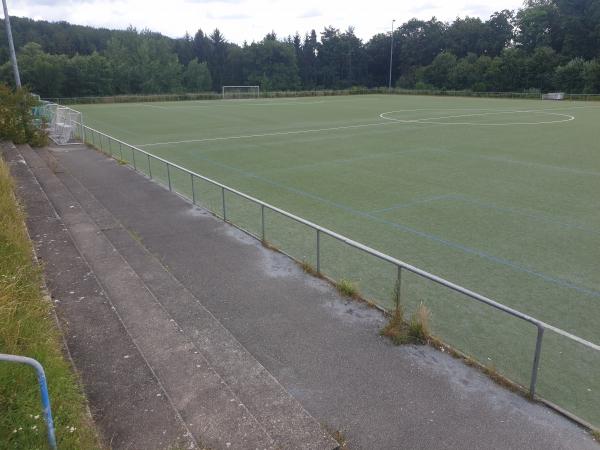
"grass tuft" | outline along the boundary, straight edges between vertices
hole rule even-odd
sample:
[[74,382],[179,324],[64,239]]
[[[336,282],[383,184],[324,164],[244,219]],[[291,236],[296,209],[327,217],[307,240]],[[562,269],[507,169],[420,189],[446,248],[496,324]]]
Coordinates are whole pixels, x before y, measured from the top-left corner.
[[337,290],[343,295],[345,296],[354,298],[359,297],[359,293],[357,288],[355,284],[350,281],[345,279],[341,279],[336,285]]
[[592,428],[591,433],[593,437],[596,441],[600,442],[600,429],[593,429]]
[[380,335],[390,338],[395,345],[412,344],[425,344],[429,341],[430,331],[430,310],[421,302],[408,323],[404,317],[404,312],[401,300],[400,285],[398,281],[394,289],[393,296],[393,300],[395,307],[388,322],[380,332]]
[[332,436],[334,439],[339,445],[338,449],[341,450],[347,450],[348,448],[348,441],[346,437],[342,431],[338,430],[337,430],[332,433]]
[[388,322],[385,326],[380,332],[381,335],[390,338],[392,342],[396,345],[401,345],[411,343],[409,337],[408,330],[408,326],[405,321],[403,315],[401,311],[397,309],[392,314]]
[[[24,223],[24,215],[14,198],[12,180],[7,166],[0,157],[0,352],[28,356],[36,359],[43,365],[47,376],[58,443],[60,449],[90,449],[101,448],[90,417],[87,412],[85,399],[70,365],[62,354],[62,339],[54,321],[49,298],[43,296],[43,280],[41,267],[32,260],[33,250]],[[40,404],[39,392],[35,374],[31,368],[18,364],[0,362],[0,439],[5,448],[46,449],[46,431]]]
[[301,267],[304,272],[313,276],[319,276],[319,274],[315,268],[308,262],[304,260],[300,264]]
[[410,320],[408,327],[408,335],[411,340],[416,343],[421,343],[423,344],[427,342],[430,334],[430,329],[429,325],[431,313],[428,307],[427,307],[421,302]]

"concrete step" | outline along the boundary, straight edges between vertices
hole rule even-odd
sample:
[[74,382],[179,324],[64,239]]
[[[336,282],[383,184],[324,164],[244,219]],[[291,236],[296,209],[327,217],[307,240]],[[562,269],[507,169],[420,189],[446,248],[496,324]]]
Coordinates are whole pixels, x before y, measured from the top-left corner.
[[[21,146],[19,151],[27,163],[67,229],[84,260],[88,263],[99,283],[112,304],[132,340],[160,387],[157,397],[164,395],[199,445],[214,448],[275,449],[275,443],[266,431],[207,361],[170,315],[165,311],[149,289],[111,243],[101,229],[57,176],[60,170],[55,167],[48,166],[38,153],[27,146]],[[142,448],[136,443],[132,448]]]
[[[46,280],[69,352],[83,384],[93,417],[103,437],[107,448],[118,449],[142,448],[146,449],[179,448],[195,448],[196,443],[132,340],[109,298],[76,247],[67,228],[53,207],[24,159],[14,146],[6,143],[3,156],[9,164],[16,183],[16,194],[26,209],[28,230],[36,248],[36,255],[43,264]],[[48,169],[37,160],[31,164],[38,173]]]
[[328,435],[318,423],[281,385],[185,287],[144,247],[137,237],[127,231],[97,199],[78,180],[62,168],[50,152],[42,150],[41,155],[49,166],[58,168],[57,176],[96,223],[115,248],[125,259],[178,327],[217,373],[273,440],[277,448],[296,449],[332,449],[339,445]]

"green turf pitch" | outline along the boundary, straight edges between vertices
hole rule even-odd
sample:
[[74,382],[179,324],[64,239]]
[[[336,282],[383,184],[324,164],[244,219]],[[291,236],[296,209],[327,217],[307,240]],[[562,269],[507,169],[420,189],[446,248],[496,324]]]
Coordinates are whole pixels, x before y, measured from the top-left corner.
[[[75,106],[83,112],[86,124],[164,158],[338,232],[594,342],[600,343],[600,106],[591,103],[370,95],[360,96],[265,100],[177,102]],[[527,387],[536,335],[536,328],[405,273],[402,282],[403,301],[410,312],[421,300],[431,308],[434,332],[445,340]],[[600,355],[546,332],[539,376],[539,393],[592,422],[600,425]],[[321,242],[323,272],[355,281],[363,294],[390,307],[396,269],[326,237]],[[266,232],[268,241],[315,266],[315,235],[310,230],[268,212]],[[227,200],[229,219],[259,235],[260,209],[229,194]],[[198,201],[220,212],[220,193],[199,182],[196,187]],[[174,187],[189,195],[189,177],[173,173]],[[156,165],[153,176],[165,179],[164,169]]]

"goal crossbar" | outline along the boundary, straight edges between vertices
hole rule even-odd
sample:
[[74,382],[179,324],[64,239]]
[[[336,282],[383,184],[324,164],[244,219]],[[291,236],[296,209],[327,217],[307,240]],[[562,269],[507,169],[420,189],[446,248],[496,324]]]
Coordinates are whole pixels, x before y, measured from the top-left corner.
[[258,98],[260,95],[260,88],[258,85],[254,85],[250,86],[246,85],[247,86],[222,86],[222,99],[235,99]]

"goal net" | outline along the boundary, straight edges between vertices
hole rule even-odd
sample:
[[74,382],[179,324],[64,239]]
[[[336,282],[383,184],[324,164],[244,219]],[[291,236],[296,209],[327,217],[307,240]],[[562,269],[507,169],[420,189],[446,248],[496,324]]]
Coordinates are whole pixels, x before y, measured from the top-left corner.
[[565,98],[565,93],[559,92],[555,92],[557,93],[550,93],[542,94],[542,100],[564,100]]
[[260,90],[259,86],[222,86],[222,93],[223,99],[245,99],[258,98],[260,94]]
[[81,141],[83,137],[83,127],[82,116],[80,112],[67,107],[51,103],[44,105],[42,115],[45,119],[46,127],[50,138],[56,143],[62,145],[77,141]]

